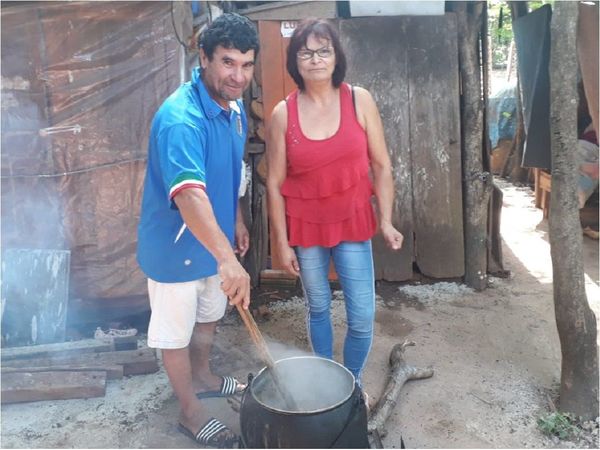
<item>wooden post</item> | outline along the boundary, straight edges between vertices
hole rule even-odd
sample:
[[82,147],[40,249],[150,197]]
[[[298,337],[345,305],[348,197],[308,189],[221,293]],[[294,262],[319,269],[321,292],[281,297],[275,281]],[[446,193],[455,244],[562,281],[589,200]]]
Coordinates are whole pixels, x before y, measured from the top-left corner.
[[483,104],[481,96],[481,72],[479,58],[479,42],[484,2],[458,2],[456,6],[458,25],[460,70],[462,85],[462,100],[463,162],[463,172],[465,252],[465,284],[477,290],[483,290],[487,284],[487,212],[492,186],[491,174],[483,170],[483,143],[482,139],[483,119]]
[[[528,170],[522,167],[523,154],[525,139],[525,134],[523,112],[521,98],[521,88],[519,75],[517,69],[517,130],[512,145],[509,158],[507,158],[507,165],[509,165],[504,172],[503,176],[510,171],[510,179],[514,182],[526,182],[528,177]],[[528,7],[527,2],[521,1],[510,1],[511,16],[513,21],[520,17],[525,16],[528,12]],[[514,37],[512,43],[515,44]]]

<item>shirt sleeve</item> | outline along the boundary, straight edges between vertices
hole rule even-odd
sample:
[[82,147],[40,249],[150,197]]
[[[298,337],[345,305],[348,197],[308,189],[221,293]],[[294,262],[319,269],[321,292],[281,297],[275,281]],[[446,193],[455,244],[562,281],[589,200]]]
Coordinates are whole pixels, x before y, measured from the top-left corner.
[[158,137],[158,149],[162,179],[167,193],[171,208],[177,209],[173,200],[176,194],[187,188],[206,188],[206,177],[205,173],[206,165],[206,136],[202,130],[190,125],[182,124],[176,124],[162,131]]

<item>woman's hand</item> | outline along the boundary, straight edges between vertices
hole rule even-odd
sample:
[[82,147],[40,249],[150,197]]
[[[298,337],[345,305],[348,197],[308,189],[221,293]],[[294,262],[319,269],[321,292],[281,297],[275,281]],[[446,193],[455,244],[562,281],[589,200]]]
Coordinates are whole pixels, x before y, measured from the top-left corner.
[[388,248],[396,251],[401,249],[404,238],[402,234],[390,223],[386,223],[381,225],[381,232],[384,239]]
[[296,255],[294,251],[291,247],[287,246],[281,246],[279,250],[282,265],[287,272],[295,276],[300,276],[300,270]]
[[236,224],[235,231],[235,253],[238,253],[242,258],[246,254],[249,248],[249,234],[247,228],[243,222],[238,220]]

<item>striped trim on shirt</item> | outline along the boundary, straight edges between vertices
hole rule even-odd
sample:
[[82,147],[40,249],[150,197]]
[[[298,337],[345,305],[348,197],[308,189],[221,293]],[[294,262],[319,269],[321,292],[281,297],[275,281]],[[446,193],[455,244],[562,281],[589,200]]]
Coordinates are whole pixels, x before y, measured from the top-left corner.
[[172,183],[169,192],[169,199],[171,200],[181,191],[188,188],[199,188],[206,191],[206,185],[204,181],[198,175],[191,173],[181,173]]

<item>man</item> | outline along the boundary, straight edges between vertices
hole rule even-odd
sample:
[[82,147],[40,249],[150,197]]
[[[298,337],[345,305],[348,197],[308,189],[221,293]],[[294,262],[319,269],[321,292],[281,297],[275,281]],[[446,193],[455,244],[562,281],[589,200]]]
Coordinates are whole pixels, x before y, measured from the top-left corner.
[[196,68],[191,81],[182,85],[160,107],[154,118],[150,134],[148,160],[138,237],[137,259],[147,278],[152,313],[148,331],[148,346],[161,349],[163,363],[181,407],[179,429],[204,446],[231,447],[237,443],[237,437],[224,425],[209,416],[201,405],[199,398],[234,395],[245,387],[232,377],[218,377],[210,372],[209,357],[216,323],[224,314],[227,302],[248,308],[250,291],[249,277],[236,258],[235,251],[244,256],[248,248],[249,236],[237,204],[242,168],[242,160],[247,128],[246,118],[240,97],[251,81],[259,47],[256,29],[248,19],[236,14],[224,14],[215,20],[202,34],[199,40],[201,68]]

